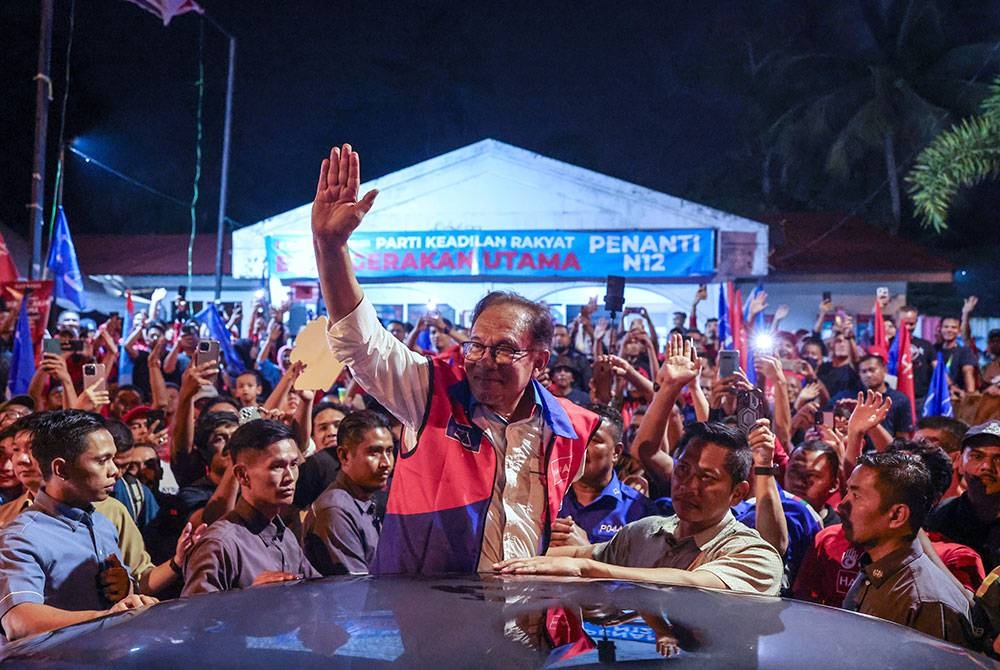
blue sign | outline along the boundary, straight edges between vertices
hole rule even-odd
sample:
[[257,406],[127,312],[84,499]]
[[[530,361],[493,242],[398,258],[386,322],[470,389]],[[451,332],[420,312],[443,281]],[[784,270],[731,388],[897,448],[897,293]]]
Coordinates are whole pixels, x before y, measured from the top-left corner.
[[[665,229],[628,232],[614,231],[440,231],[393,233],[356,231],[348,241],[355,272],[360,280],[420,279],[425,280],[443,279],[504,278],[527,280],[547,279],[596,280],[613,274],[635,279],[710,277],[715,271],[715,237],[713,229]],[[270,236],[265,239],[270,276],[285,279],[317,277],[311,236]]]

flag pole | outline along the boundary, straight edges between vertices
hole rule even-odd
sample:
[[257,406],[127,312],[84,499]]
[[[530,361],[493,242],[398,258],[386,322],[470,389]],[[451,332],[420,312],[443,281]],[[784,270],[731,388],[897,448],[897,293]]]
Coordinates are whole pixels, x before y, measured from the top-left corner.
[[54,0],[40,0],[39,4],[41,9],[37,74],[34,78],[36,83],[36,104],[33,166],[32,170],[31,201],[28,206],[30,218],[29,225],[32,252],[29,268],[29,279],[38,279],[41,275],[41,252],[44,214],[43,209],[45,186],[45,163],[47,139],[47,127],[49,104],[52,95],[50,73]]
[[205,19],[229,39],[227,78],[220,184],[217,230],[215,268],[214,298],[217,302],[221,298],[223,265],[223,253],[228,193],[228,178],[230,153],[234,81],[235,75],[236,43],[235,37],[226,30],[215,20],[209,15],[205,14]]

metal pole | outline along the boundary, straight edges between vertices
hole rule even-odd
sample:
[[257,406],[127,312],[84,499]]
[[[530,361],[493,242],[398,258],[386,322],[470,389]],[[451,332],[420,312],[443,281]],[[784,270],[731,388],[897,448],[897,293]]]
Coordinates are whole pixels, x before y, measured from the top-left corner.
[[223,251],[225,230],[230,150],[230,144],[236,48],[236,39],[229,35],[229,55],[225,109],[224,131],[217,229],[215,274],[215,289],[214,296],[217,301],[221,298],[223,263]]
[[44,212],[45,164],[46,152],[48,111],[51,98],[51,80],[49,76],[51,55],[54,0],[40,0],[41,11],[37,73],[34,78],[36,82],[36,104],[34,154],[32,174],[31,201],[28,206],[30,217],[30,233],[32,254],[29,269],[29,279],[40,279],[42,264],[41,253]]

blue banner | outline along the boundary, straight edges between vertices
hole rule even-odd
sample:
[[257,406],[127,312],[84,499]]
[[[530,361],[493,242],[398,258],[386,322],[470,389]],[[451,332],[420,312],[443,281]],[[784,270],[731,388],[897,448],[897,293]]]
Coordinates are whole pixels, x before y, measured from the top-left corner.
[[[553,278],[602,280],[609,274],[635,279],[709,277],[715,272],[715,237],[713,229],[665,229],[629,232],[613,231],[439,231],[398,233],[357,231],[350,237],[349,246],[356,274],[360,280],[421,279],[507,278],[529,280]],[[267,262],[271,277],[286,279],[317,277],[311,236],[268,236],[266,240]]]

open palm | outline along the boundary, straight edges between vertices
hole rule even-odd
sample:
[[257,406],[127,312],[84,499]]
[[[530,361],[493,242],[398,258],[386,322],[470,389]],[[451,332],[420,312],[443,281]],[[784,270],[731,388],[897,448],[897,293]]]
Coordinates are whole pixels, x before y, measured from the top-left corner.
[[370,209],[378,193],[376,189],[368,192],[360,201],[358,195],[360,183],[360,156],[352,149],[350,143],[342,146],[331,148],[330,157],[322,161],[316,195],[312,208],[312,228],[314,236],[321,239],[345,241],[358,226],[364,216]]

